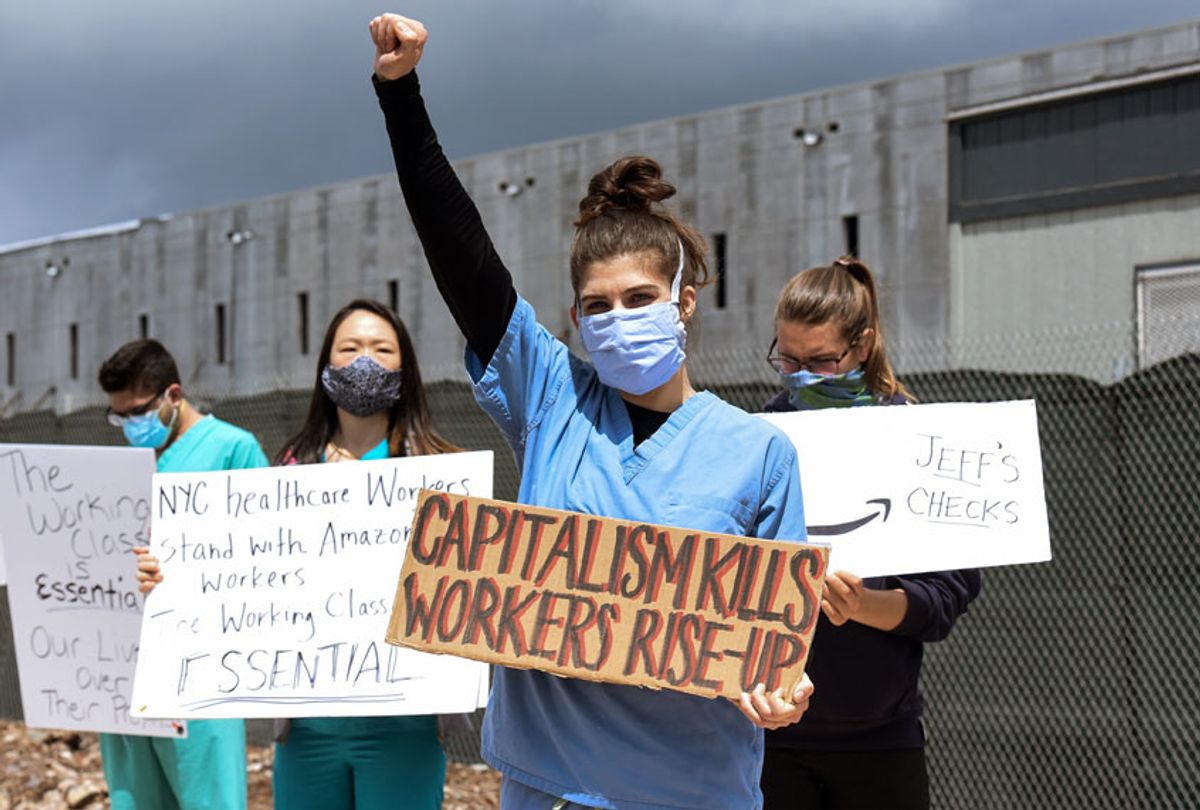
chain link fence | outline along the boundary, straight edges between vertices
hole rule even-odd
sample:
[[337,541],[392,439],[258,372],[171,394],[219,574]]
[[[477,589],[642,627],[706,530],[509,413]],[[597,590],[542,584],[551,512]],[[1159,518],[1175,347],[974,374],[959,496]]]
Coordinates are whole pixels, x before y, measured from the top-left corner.
[[[934,806],[950,808],[1062,807],[1067,808],[1200,807],[1200,632],[1194,614],[1200,593],[1200,411],[1200,346],[1189,338],[1181,355],[1128,375],[1115,375],[1111,355],[1102,352],[1095,369],[1079,369],[1083,332],[943,345],[893,346],[902,377],[921,402],[979,402],[1031,398],[1037,401],[1054,562],[985,570],[983,592],[948,640],[927,646],[922,686],[927,702],[928,753]],[[497,430],[476,406],[461,371],[428,370],[430,402],[438,429],[461,447],[496,451],[496,497],[514,499],[518,481],[511,454]],[[695,382],[747,410],[756,412],[776,391],[761,347],[711,349],[701,346],[690,361]],[[309,391],[281,391],[243,398],[193,397],[223,418],[254,431],[271,455],[302,422]],[[0,442],[117,444],[120,433],[105,425],[100,405],[67,415],[28,412],[0,420]],[[0,619],[0,715],[20,717],[8,615]],[[468,762],[478,758],[478,737],[468,734],[449,741],[452,758]],[[1107,331],[1134,355],[1136,328],[1128,323]],[[976,369],[945,370],[957,358],[976,358]]]

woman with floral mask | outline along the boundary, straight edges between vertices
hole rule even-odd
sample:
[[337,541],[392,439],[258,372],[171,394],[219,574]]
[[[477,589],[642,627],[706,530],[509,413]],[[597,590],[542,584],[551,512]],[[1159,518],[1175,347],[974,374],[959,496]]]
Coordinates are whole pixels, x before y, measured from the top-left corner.
[[[519,500],[535,505],[746,536],[803,541],[805,532],[795,451],[781,432],[710,395],[693,389],[686,367],[686,331],[696,311],[696,289],[707,281],[703,239],[662,205],[674,192],[653,160],[638,156],[619,160],[593,177],[582,202],[569,264],[574,299],[569,311],[592,362],[582,361],[537,321],[532,306],[517,294],[474,206],[439,147],[413,72],[425,44],[426,30],[415,20],[384,14],[369,25],[376,46],[375,85],[388,127],[401,187],[437,284],[467,341],[467,364],[478,401],[511,443],[521,474]],[[752,808],[758,806],[763,730],[798,721],[813,687],[806,681],[792,695],[757,688],[736,702],[566,678],[497,667],[483,734],[482,756],[502,773],[501,807]]]
[[[310,408],[302,429],[278,452],[276,463],[328,463],[458,451],[433,430],[413,344],[402,322],[383,303],[356,299],[334,315],[324,336]],[[274,777],[275,807],[279,810],[320,807],[359,808],[436,808],[441,806],[446,762],[438,737],[437,717],[427,716],[304,718],[278,722]]]
[[[820,617],[807,668],[821,686],[802,725],[768,732],[762,784],[766,808],[928,807],[929,798],[918,682],[924,642],[943,639],[980,590],[980,572],[969,570],[864,579],[844,570],[828,573]],[[763,408],[769,412],[877,405],[902,405],[913,399],[896,377],[888,360],[873,277],[866,264],[852,257],[841,257],[831,265],[809,269],[796,275],[782,290],[775,311],[775,337],[767,356],[785,388]]]
[[[383,303],[364,299],[351,302],[334,315],[323,339],[310,406],[302,429],[286,442],[275,458],[275,464],[331,463],[458,451],[433,430],[413,344],[402,322]],[[447,762],[439,742],[438,717],[404,716],[305,718],[277,721],[274,769],[274,806],[279,810],[307,808],[440,808]],[[139,576],[145,591],[162,579],[156,557],[141,556]]]
[[312,398],[303,427],[277,454],[276,463],[312,463],[455,452],[460,450],[438,435],[432,427],[414,347],[402,322],[382,303],[362,298],[350,303],[334,314],[323,340]]

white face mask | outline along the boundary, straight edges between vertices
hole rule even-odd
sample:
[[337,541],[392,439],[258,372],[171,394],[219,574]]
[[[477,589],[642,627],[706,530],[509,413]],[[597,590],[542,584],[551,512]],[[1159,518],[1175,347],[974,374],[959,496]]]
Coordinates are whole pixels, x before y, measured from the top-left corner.
[[683,246],[680,242],[680,258],[671,289],[671,300],[633,309],[614,310],[580,318],[581,339],[591,358],[601,382],[621,391],[636,395],[644,394],[664,384],[678,371],[685,358],[686,329],[680,314],[679,304],[684,255]]

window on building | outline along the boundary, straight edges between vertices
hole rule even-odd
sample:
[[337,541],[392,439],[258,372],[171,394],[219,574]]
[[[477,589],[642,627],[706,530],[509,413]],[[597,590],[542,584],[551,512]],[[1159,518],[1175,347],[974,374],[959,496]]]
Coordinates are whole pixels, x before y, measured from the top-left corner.
[[1138,354],[1139,366],[1143,368],[1188,353],[1200,352],[1200,260],[1191,263],[1139,268],[1137,274]]
[[728,300],[727,295],[727,239],[725,233],[715,233],[713,237],[714,260],[716,273],[715,284],[716,306],[720,309],[726,308]]
[[69,375],[70,379],[75,380],[79,379],[79,331],[77,322],[69,324]]
[[302,292],[297,295],[298,307],[298,331],[300,354],[306,356],[309,354],[309,297],[307,292]]
[[139,336],[144,339],[149,337],[149,316],[146,314],[141,314],[138,318],[138,322]]
[[1200,129],[1200,75],[1190,75],[1042,102],[950,122],[950,220],[967,222],[1120,203],[1200,190],[1200,153],[1194,136]]
[[215,318],[216,360],[217,364],[225,364],[227,360],[226,317],[226,308],[224,304],[217,304],[215,307]]
[[389,306],[393,312],[398,314],[399,310],[399,287],[398,280],[388,280],[387,285]]
[[846,255],[857,257],[859,254],[859,219],[857,215],[849,215],[843,217],[844,251]]
[[10,332],[6,334],[6,384],[10,387],[14,387],[16,383],[16,359],[15,342],[16,338],[15,333]]

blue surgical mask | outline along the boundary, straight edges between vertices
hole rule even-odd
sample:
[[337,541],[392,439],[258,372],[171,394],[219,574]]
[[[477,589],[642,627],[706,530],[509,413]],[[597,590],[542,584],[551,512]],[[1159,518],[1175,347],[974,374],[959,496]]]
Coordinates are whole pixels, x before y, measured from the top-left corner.
[[174,427],[178,417],[179,409],[175,407],[170,423],[164,425],[159,415],[159,408],[142,415],[128,417],[122,420],[122,430],[127,440],[131,446],[141,448],[160,449],[164,447]]
[[874,400],[865,384],[863,371],[860,367],[841,374],[819,374],[803,368],[793,373],[780,373],[780,381],[789,392],[788,401],[799,410],[816,409],[830,407],[846,407],[872,404]]
[[685,358],[686,329],[678,311],[684,252],[680,243],[680,261],[672,283],[671,300],[633,309],[616,310],[580,318],[580,335],[601,382],[626,393],[637,395],[644,394],[666,383],[681,367]]
[[400,398],[402,383],[402,371],[386,369],[369,355],[363,354],[347,365],[340,367],[326,365],[321,375],[322,385],[334,404],[354,416],[365,417],[390,409]]

